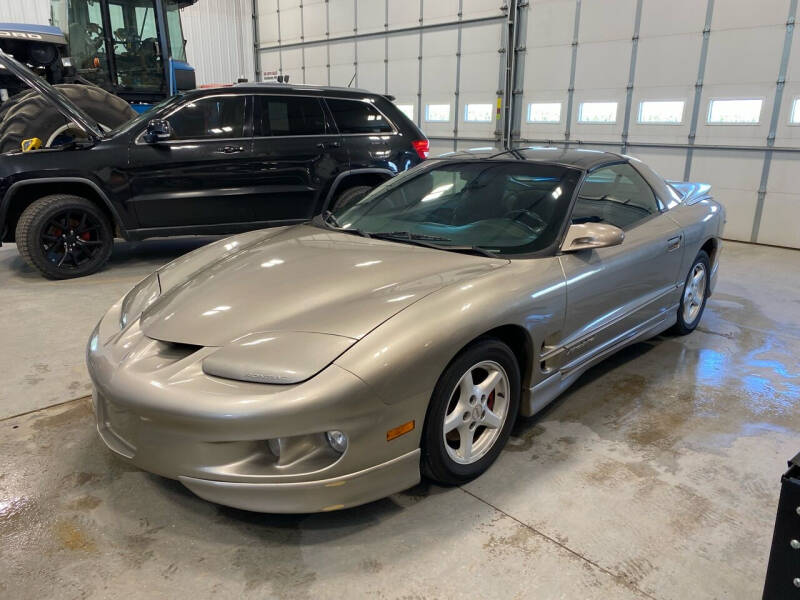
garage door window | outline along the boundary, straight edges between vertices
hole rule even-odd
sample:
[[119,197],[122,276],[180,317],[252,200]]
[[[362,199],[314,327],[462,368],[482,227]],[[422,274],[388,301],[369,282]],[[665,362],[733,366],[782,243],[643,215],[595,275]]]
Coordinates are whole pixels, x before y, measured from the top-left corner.
[[578,123],[597,124],[612,124],[616,123],[617,111],[618,102],[584,102],[579,105],[578,118]]
[[587,176],[581,189],[572,214],[572,222],[577,224],[590,222],[611,224],[624,229],[628,229],[652,215],[660,212],[657,201],[651,189],[639,174],[628,164],[618,164],[598,169]]
[[168,118],[172,131],[172,139],[180,140],[197,139],[232,138],[243,137],[245,106],[245,98],[241,96],[217,96],[219,97],[203,98],[185,104]]
[[311,97],[298,97],[256,96],[256,136],[297,136],[324,135],[326,131],[324,112],[319,99]]
[[710,100],[709,105],[707,123],[714,125],[754,125],[759,123],[761,110],[763,101],[760,99],[727,99],[723,100]]
[[331,99],[326,100],[341,134],[365,134],[390,133],[394,130],[391,125],[381,113],[369,103],[355,100]]

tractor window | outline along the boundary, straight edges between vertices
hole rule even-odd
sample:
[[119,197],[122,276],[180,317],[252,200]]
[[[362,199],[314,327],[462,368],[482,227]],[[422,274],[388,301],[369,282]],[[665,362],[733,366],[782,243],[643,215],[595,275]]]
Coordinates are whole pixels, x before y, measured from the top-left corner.
[[170,52],[172,59],[186,62],[185,41],[183,35],[179,6],[172,4],[167,4],[167,25],[169,36]]
[[243,136],[245,113],[245,97],[229,95],[197,99],[184,105],[171,115],[168,119],[172,129],[172,139],[179,140],[186,140],[224,138],[239,138]]
[[101,5],[99,0],[69,0],[67,7],[67,25],[64,30],[68,37],[71,58],[78,74],[82,77],[102,87],[108,87],[108,61],[105,44]]
[[126,91],[163,91],[166,87],[161,53],[159,43],[154,0],[109,0],[108,4],[113,40],[114,63],[116,67],[116,86]]

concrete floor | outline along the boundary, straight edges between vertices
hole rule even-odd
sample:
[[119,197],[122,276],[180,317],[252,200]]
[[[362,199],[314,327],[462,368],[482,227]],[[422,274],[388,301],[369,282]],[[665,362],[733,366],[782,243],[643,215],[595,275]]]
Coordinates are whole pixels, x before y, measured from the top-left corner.
[[800,449],[800,366],[800,252],[728,243],[723,254],[720,282],[698,331],[684,338],[664,336],[629,348],[591,371],[542,415],[519,423],[506,451],[486,475],[460,489],[425,485],[354,510],[311,516],[258,515],[215,506],[193,497],[177,483],[131,469],[115,459],[96,438],[83,367],[83,343],[104,309],[151,268],[204,241],[193,239],[119,245],[109,270],[75,282],[46,282],[25,268],[11,246],[0,249],[0,361],[6,373],[0,396],[0,564],[0,598],[204,597],[351,598],[434,598],[695,599],[760,597],[782,472],[788,459]]

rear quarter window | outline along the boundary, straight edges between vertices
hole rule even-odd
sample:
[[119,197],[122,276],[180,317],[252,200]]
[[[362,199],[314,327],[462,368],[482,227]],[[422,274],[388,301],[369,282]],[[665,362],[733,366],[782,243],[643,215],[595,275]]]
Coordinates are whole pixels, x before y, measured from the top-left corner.
[[368,102],[358,100],[338,99],[327,98],[326,101],[341,134],[369,134],[392,133],[393,128],[384,115]]

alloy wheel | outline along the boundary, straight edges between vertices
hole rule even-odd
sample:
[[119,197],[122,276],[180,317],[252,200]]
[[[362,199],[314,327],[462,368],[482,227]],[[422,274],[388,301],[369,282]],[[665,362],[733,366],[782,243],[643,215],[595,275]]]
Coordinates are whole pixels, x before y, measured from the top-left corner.
[[474,365],[462,375],[451,394],[443,425],[443,434],[446,450],[451,459],[460,464],[471,464],[477,462],[490,451],[499,437],[508,414],[509,402],[509,380],[505,370],[501,365],[493,361],[483,361]]
[[683,319],[685,323],[690,324],[696,319],[702,307],[706,293],[706,266],[698,261],[694,266],[685,286],[683,297]]
[[40,241],[46,258],[60,269],[70,270],[79,268],[91,261],[102,251],[103,242],[100,236],[101,232],[101,224],[98,219],[88,212],[75,209],[58,212],[50,218],[41,230]]

